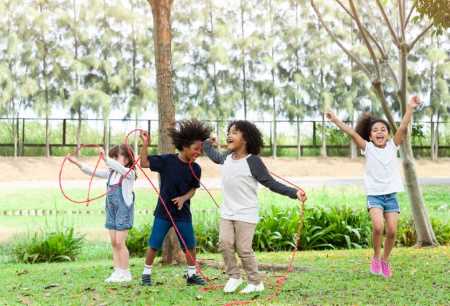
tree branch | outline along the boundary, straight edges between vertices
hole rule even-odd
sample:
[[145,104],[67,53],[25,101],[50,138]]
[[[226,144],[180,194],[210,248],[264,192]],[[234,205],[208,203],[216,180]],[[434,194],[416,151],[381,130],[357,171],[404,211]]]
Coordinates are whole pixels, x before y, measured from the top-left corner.
[[[385,61],[387,58],[387,57],[383,47],[367,29],[367,28],[363,26],[363,29],[366,34],[375,45],[380,53],[380,55]],[[355,18],[351,12],[343,5],[342,1],[338,0],[335,0],[348,15],[354,20],[355,20]]]
[[405,4],[403,0],[397,0],[399,13],[399,17],[400,21],[399,23],[402,37],[402,41],[405,41],[405,33],[404,24],[405,20],[404,11],[404,4]]
[[390,110],[385,96],[384,93],[381,82],[373,82],[372,85],[376,95],[378,96],[382,106],[384,112],[387,118],[387,119],[391,126],[394,134],[397,130],[397,126]]
[[313,8],[320,22],[323,26],[327,32],[336,43],[349,57],[353,59],[364,72],[371,81],[371,75],[370,71],[355,55],[345,48],[345,47],[334,34],[326,24],[324,21],[322,16],[316,6],[314,2],[314,0],[310,0],[311,5]]
[[377,79],[380,80],[381,78],[379,63],[377,58],[370,43],[364,30],[361,22],[355,7],[353,0],[349,0],[349,3],[356,23],[361,33],[362,38],[365,43],[376,69],[377,75]]
[[408,47],[408,50],[412,50],[417,42],[433,27],[433,22],[431,22],[413,41]]
[[412,15],[415,10],[417,4],[417,0],[416,2],[415,0],[411,8],[405,21],[405,23],[404,28],[406,29],[410,20],[410,19]]
[[386,25],[387,25],[392,38],[395,45],[399,47],[400,45],[399,40],[390,22],[382,4],[381,4],[380,0],[376,0],[376,2],[382,15],[384,20],[385,20]]
[[399,87],[399,83],[396,75],[392,67],[387,61],[386,59],[386,64],[385,64],[388,70],[388,71],[392,77],[394,81],[395,82],[397,87]]

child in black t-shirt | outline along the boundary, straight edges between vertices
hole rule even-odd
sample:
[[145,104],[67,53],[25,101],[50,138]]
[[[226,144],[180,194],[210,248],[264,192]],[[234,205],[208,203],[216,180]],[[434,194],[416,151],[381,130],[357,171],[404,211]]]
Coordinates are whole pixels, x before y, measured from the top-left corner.
[[[194,196],[196,188],[199,188],[199,181],[201,174],[201,167],[193,161],[202,153],[202,142],[210,137],[210,128],[196,120],[180,121],[177,128],[169,130],[169,134],[179,154],[148,155],[147,151],[148,141],[148,133],[142,132],[143,145],[140,154],[141,166],[148,168],[160,174],[160,197],[164,200],[164,204],[159,198],[154,214],[155,218],[148,244],[148,248],[142,278],[142,285],[151,286],[151,279],[152,265],[157,252],[162,246],[163,241],[172,224],[166,208],[170,213],[189,251],[189,257],[184,246],[179,239],[184,252],[186,252],[187,267],[187,285],[202,285],[206,282],[196,274],[195,259],[195,248],[196,244],[190,208],[190,199]],[[192,169],[191,169],[188,162],[192,162]]]

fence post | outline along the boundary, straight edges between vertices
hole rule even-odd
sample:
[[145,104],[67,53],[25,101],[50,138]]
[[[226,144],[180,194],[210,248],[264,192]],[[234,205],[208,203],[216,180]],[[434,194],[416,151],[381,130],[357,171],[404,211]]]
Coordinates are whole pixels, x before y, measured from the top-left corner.
[[25,140],[25,118],[22,118],[22,135],[21,150],[20,149],[21,153],[21,156],[24,156],[24,152]]
[[220,124],[218,119],[216,122],[216,128],[217,140],[218,146],[220,149]]
[[313,121],[313,146],[316,146],[317,142],[316,144],[316,121]]
[[62,143],[64,147],[66,144],[66,119],[63,119],[63,123],[62,136]]

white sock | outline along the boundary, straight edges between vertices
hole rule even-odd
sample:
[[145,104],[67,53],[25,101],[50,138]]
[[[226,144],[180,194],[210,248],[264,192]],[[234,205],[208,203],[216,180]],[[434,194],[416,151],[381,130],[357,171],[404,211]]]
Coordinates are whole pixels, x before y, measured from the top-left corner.
[[187,271],[188,277],[191,277],[196,274],[196,266],[187,266]]
[[119,269],[117,269],[120,274],[125,275],[129,274],[129,270],[127,269],[117,268]]
[[148,275],[152,274],[152,265],[144,265],[143,275],[144,273],[144,275]]

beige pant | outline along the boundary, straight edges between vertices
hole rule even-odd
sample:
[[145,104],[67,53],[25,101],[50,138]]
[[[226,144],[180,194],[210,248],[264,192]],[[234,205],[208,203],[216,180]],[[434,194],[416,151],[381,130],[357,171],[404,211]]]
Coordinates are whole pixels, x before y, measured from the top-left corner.
[[219,248],[223,255],[226,271],[229,277],[240,279],[240,272],[235,255],[236,250],[241,260],[242,265],[247,274],[249,283],[257,285],[261,281],[258,270],[258,266],[254,252],[252,248],[252,242],[255,231],[256,224],[248,223],[246,222],[221,219],[220,223],[219,238]]

